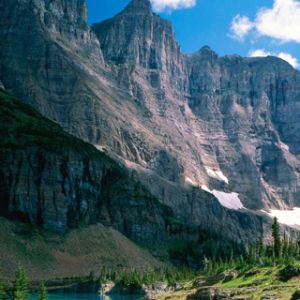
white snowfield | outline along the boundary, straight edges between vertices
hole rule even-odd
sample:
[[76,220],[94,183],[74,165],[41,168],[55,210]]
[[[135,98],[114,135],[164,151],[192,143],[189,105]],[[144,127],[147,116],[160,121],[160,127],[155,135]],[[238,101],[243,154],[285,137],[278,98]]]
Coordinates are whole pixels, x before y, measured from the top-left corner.
[[218,200],[221,205],[229,209],[236,210],[243,209],[244,207],[240,199],[239,198],[239,194],[233,192],[231,193],[227,193],[220,191],[215,190],[211,190],[206,186],[202,186],[201,188],[206,191],[214,195]]
[[190,178],[188,177],[186,177],[185,180],[185,182],[191,185],[196,187],[197,185],[198,187],[198,184]]
[[205,167],[205,169],[208,175],[209,176],[218,180],[225,182],[227,184],[229,183],[229,179],[225,176],[221,170],[212,170],[211,168],[207,167]]
[[300,208],[298,207],[293,208],[295,209],[289,210],[270,210],[270,212],[262,211],[272,217],[277,217],[279,223],[284,224],[290,226],[300,226]]

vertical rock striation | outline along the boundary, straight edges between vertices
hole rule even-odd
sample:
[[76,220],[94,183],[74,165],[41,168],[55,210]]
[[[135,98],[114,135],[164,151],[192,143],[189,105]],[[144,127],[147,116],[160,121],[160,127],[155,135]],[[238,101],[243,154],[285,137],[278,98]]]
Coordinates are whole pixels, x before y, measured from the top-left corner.
[[[192,55],[183,55],[173,33],[172,25],[152,12],[149,0],[134,0],[121,12],[114,17],[89,28],[86,22],[86,1],[4,0],[0,2],[0,79],[7,90],[36,108],[43,114],[62,125],[64,129],[82,139],[94,144],[126,167],[134,179],[142,182],[161,204],[171,209],[175,216],[194,228],[206,228],[224,229],[226,235],[237,240],[260,235],[263,227],[256,215],[248,210],[235,211],[222,207],[212,193],[228,201],[236,201],[237,195],[247,209],[289,208],[299,204],[300,165],[299,158],[299,121],[300,107],[299,72],[278,58],[244,58],[237,56],[220,57],[207,46]],[[74,211],[78,202],[69,198]],[[87,189],[84,197],[94,199]],[[72,166],[84,171],[84,164]],[[137,226],[132,231],[146,233]],[[117,228],[128,225],[114,223]],[[119,210],[116,215],[129,213]],[[92,172],[99,172],[96,166]]]

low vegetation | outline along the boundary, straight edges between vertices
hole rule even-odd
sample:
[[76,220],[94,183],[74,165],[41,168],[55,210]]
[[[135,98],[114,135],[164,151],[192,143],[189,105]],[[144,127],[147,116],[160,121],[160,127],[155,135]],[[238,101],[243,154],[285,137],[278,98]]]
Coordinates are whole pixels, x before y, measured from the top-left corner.
[[[281,237],[280,228],[275,217],[273,227],[273,243],[267,245],[263,243],[263,239],[259,239],[255,245],[248,246],[244,248],[244,253],[238,256],[233,254],[225,260],[222,256],[208,258],[204,255],[201,267],[197,270],[193,270],[186,268],[159,268],[155,270],[143,271],[135,269],[128,269],[124,268],[114,269],[103,267],[97,273],[91,272],[89,276],[72,278],[66,278],[60,281],[61,284],[75,282],[80,284],[93,283],[100,285],[110,282],[135,289],[139,289],[144,285],[151,285],[158,282],[165,282],[170,287],[176,288],[177,290],[168,295],[168,299],[177,298],[197,298],[197,293],[204,291],[205,293],[208,287],[218,293],[229,293],[245,297],[240,299],[260,299],[268,296],[271,300],[274,295],[279,299],[291,299],[293,294],[300,286],[300,239],[291,239],[285,234]],[[12,287],[0,280],[0,300],[9,299],[25,300],[29,298],[29,282],[24,269],[19,268],[16,273]],[[47,291],[45,285],[41,284],[39,288],[39,294],[38,299],[43,300],[47,299]]]
[[[0,284],[0,300],[28,300],[30,296],[30,283],[25,271],[23,268],[19,267],[16,272],[15,277],[15,279],[12,287],[9,287],[9,285],[2,282]],[[41,284],[39,288],[38,295],[38,300],[47,300],[48,298],[47,294],[47,290],[43,283]]]

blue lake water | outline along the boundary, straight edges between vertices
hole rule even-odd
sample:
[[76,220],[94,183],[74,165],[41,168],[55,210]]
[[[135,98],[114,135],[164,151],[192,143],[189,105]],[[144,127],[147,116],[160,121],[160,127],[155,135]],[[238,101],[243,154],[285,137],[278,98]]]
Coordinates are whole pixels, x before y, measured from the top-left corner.
[[[108,296],[103,297],[96,294],[90,293],[87,294],[83,293],[71,294],[73,293],[49,293],[48,298],[48,300],[140,300],[142,296],[138,295],[119,295],[119,294]],[[34,296],[31,296],[30,300],[37,300],[38,296],[36,295],[32,295]]]

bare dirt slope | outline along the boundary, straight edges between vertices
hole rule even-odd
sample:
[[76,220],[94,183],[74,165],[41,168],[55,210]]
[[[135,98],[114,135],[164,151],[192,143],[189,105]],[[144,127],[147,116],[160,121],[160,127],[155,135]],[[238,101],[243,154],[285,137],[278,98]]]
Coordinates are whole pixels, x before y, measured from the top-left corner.
[[28,272],[30,279],[35,280],[40,280],[89,275],[90,271],[99,272],[103,266],[110,268],[131,268],[144,269],[162,266],[162,263],[158,261],[145,251],[136,245],[120,233],[114,229],[105,227],[99,224],[80,229],[73,230],[62,236],[49,232],[35,229],[30,226],[19,223],[15,223],[0,217],[0,241],[6,241],[1,243],[0,252],[0,274],[9,279],[13,278],[15,269],[19,266],[23,266]]

